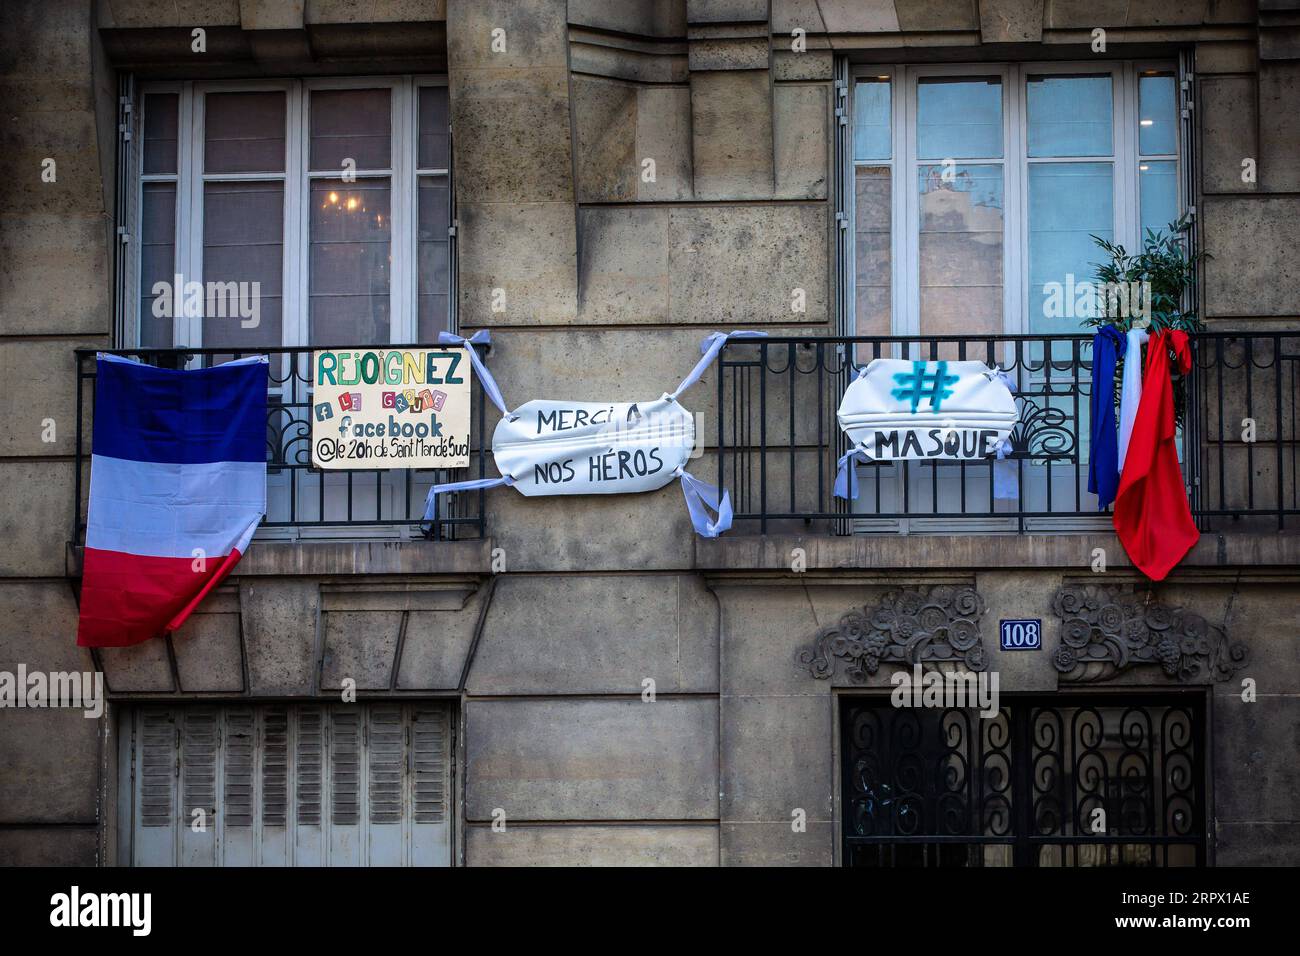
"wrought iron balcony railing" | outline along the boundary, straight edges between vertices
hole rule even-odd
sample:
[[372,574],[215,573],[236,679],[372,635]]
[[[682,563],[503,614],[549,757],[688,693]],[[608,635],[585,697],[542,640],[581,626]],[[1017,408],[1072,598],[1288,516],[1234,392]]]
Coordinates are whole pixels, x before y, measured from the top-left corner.
[[[471,466],[463,469],[322,470],[312,467],[310,458],[311,356],[316,347],[260,349],[241,353],[223,349],[116,350],[112,353],[167,368],[200,368],[252,354],[265,354],[269,359],[267,440],[268,510],[261,529],[269,536],[351,534],[365,526],[369,535],[381,533],[449,540],[484,536],[484,492],[439,495],[433,521],[423,522],[426,495],[431,484],[487,475],[488,463],[483,441],[485,401],[476,377],[472,395]],[[96,371],[95,349],[77,349],[76,454],[73,543],[84,543]]]
[[[1078,336],[784,337],[728,341],[718,363],[716,433],[701,435],[715,450],[719,480],[731,493],[736,512],[732,534],[787,531],[824,533],[1010,532],[1100,529],[1110,525],[1087,490],[1092,337]],[[1195,367],[1180,388],[1180,449],[1194,514],[1203,530],[1293,530],[1300,525],[1300,425],[1300,337],[1300,333],[1205,333],[1194,338]],[[440,495],[432,523],[422,521],[426,492],[433,483],[492,475],[483,438],[485,400],[480,385],[474,387],[471,466],[460,470],[320,471],[310,465],[310,348],[258,349],[271,358],[267,433],[268,493],[267,535],[388,534],[452,539],[484,536],[485,492]],[[977,360],[1004,368],[1017,384],[1020,417],[1011,437],[1016,496],[1009,499],[995,496],[991,462],[926,461],[859,465],[859,499],[854,503],[832,497],[836,459],[849,447],[834,414],[855,367],[877,358]],[[84,539],[96,349],[78,349],[73,541]],[[163,367],[205,367],[241,355],[220,348],[115,351]]]
[[[1092,366],[1091,335],[1003,335],[856,338],[842,337],[778,337],[730,340],[721,354],[717,384],[717,459],[720,482],[731,491],[735,513],[734,533],[808,532],[851,533],[1058,531],[1109,527],[1110,518],[1087,490]],[[1300,333],[1215,333],[1194,337],[1194,368],[1178,386],[1180,451],[1193,511],[1202,530],[1280,530],[1297,528],[1300,506],[1297,482]],[[977,360],[1004,369],[1017,385],[1018,422],[1011,436],[1015,497],[996,496],[991,461],[914,461],[859,465],[859,497],[854,503],[832,497],[836,460],[849,446],[835,419],[840,399],[857,367],[879,357],[918,360]]]

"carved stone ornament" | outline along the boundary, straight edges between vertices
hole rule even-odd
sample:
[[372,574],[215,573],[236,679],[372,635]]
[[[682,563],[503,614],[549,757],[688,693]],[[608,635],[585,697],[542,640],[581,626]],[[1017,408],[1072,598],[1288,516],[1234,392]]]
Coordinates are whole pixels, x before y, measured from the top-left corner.
[[809,645],[800,650],[797,659],[818,680],[832,677],[837,659],[845,662],[845,676],[854,683],[862,684],[885,663],[910,666],[918,664],[962,664],[971,671],[983,671],[988,664],[978,624],[985,611],[984,601],[972,587],[936,586],[927,590],[909,589],[887,592],[876,606],[848,611],[835,625],[822,628]]
[[1107,680],[1133,665],[1159,666],[1167,677],[1188,685],[1226,680],[1245,663],[1248,653],[1244,644],[1230,642],[1223,631],[1196,614],[1181,608],[1172,608],[1143,595],[1091,586],[1063,586],[1054,597],[1053,610],[1061,620],[1060,641],[1053,655],[1053,666],[1069,681],[1085,682]]

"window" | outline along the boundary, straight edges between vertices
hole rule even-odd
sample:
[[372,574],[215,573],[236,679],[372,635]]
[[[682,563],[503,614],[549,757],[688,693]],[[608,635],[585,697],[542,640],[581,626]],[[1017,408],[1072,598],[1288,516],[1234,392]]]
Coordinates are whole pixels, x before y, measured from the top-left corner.
[[1160,229],[1179,217],[1179,121],[1174,67],[1126,62],[1087,64],[861,67],[852,84],[853,146],[853,317],[849,324],[857,336],[908,335],[1052,334],[1081,331],[1077,313],[1051,300],[1046,288],[1091,280],[1101,254],[1090,237],[1095,235],[1136,248],[1144,229]]
[[453,728],[451,709],[437,702],[376,702],[340,705],[316,703],[148,705],[125,711],[119,743],[119,862],[139,866],[450,866],[451,851]]
[[150,83],[138,88],[133,136],[122,147],[125,181],[119,214],[127,252],[119,301],[118,334],[125,348],[217,350],[189,360],[194,365],[218,363],[231,353],[277,349],[269,367],[267,537],[353,535],[359,524],[384,537],[412,535],[429,485],[451,476],[430,471],[319,472],[310,466],[311,351],[312,347],[428,343],[454,325],[449,113],[445,80],[417,77],[346,78]]
[[[973,359],[1000,365],[1017,384],[1021,422],[997,482],[991,463],[907,462],[859,465],[858,530],[952,533],[958,519],[966,531],[1063,530],[1104,525],[1087,487],[1091,345],[1071,338],[1091,331],[1083,323],[1102,304],[1095,281],[1096,264],[1106,258],[1093,236],[1138,249],[1145,229],[1161,229],[1178,218],[1180,190],[1178,87],[1172,64],[1089,63],[861,66],[852,78],[852,202],[845,326],[856,337],[916,336],[916,344],[858,343],[854,360],[864,364],[879,355],[929,360]],[[1062,338],[1009,341],[1015,335]]]
[[384,344],[431,341],[451,323],[450,164],[447,89],[441,80],[404,78],[288,80],[250,83],[179,83],[147,85],[142,91],[143,137],[138,153],[140,237],[133,273],[138,277],[136,343],[143,347],[199,346],[238,349],[312,345]]

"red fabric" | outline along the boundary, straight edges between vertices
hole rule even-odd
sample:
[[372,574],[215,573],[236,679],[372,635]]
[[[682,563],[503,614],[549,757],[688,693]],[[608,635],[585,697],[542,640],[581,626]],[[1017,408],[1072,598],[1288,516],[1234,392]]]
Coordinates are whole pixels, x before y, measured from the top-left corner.
[[203,570],[194,570],[194,559],[136,555],[87,547],[84,552],[83,575],[77,642],[79,646],[116,647],[133,645],[179,628],[203,599],[229,574],[242,556],[237,548],[227,556],[209,559]]
[[1113,525],[1131,561],[1152,580],[1163,580],[1198,540],[1199,534],[1191,515],[1175,443],[1175,418],[1169,353],[1173,351],[1178,370],[1185,375],[1191,368],[1190,343],[1186,332],[1176,330],[1156,332],[1149,341],[1142,393],[1113,510]]

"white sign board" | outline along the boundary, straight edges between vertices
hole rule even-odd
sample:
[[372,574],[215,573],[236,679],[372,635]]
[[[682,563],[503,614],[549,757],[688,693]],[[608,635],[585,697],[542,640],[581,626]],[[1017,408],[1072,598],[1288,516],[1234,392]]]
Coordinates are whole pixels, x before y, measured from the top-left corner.
[[1018,418],[1015,400],[999,372],[978,361],[939,361],[919,362],[891,359],[874,359],[846,390],[837,414],[841,428],[869,460],[981,459],[993,454],[1000,443],[1008,437]]
[[324,350],[313,352],[311,416],[312,420],[312,466],[330,469],[457,468],[469,465],[470,441],[470,383],[473,368],[464,347],[427,349],[382,349]]
[[658,489],[669,483],[691,455],[695,436],[693,416],[676,402],[666,397],[647,403],[604,403],[533,400],[517,408],[499,422],[493,436],[493,451],[497,470],[513,479],[513,486],[526,496],[634,493]]

